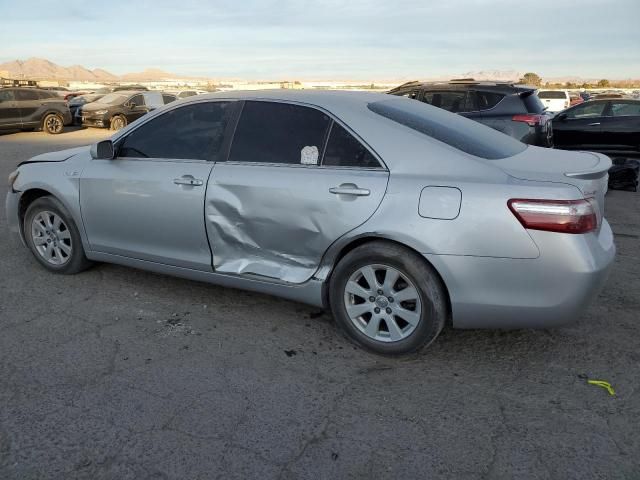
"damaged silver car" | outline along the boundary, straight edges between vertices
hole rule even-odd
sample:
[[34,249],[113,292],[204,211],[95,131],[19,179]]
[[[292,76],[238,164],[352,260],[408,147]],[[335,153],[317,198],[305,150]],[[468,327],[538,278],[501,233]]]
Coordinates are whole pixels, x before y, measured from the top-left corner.
[[41,155],[21,164],[11,176],[7,204],[9,224],[43,267],[55,273],[78,273],[94,262],[109,262],[274,295],[330,309],[340,327],[353,341],[377,353],[397,354],[415,351],[433,341],[449,319],[456,328],[548,327],[577,318],[604,283],[615,253],[612,232],[603,215],[609,158],[597,153],[556,151],[526,145],[475,122],[437,108],[404,98],[364,92],[274,91],[203,95],[173,103],[138,120],[109,139],[94,145]]

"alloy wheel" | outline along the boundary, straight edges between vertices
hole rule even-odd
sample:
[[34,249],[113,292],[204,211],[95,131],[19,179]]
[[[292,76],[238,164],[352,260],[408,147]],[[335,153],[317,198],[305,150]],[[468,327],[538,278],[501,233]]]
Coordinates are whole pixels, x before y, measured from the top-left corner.
[[418,290],[408,277],[397,269],[390,266],[378,264],[372,264],[360,268],[351,275],[344,288],[344,305],[348,316],[355,327],[368,337],[374,340],[384,342],[394,342],[402,340],[411,335],[420,322],[422,311],[422,307]]
[[63,127],[63,123],[61,119],[56,115],[48,115],[45,121],[46,131],[55,134],[61,132]]
[[71,233],[64,221],[59,215],[50,211],[43,211],[34,216],[31,225],[31,236],[36,252],[48,263],[57,266],[61,266],[68,262],[72,254],[72,246]]

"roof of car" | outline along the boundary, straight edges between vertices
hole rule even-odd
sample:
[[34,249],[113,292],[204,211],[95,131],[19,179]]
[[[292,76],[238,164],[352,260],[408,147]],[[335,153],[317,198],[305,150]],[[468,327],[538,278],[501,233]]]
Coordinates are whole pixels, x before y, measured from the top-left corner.
[[422,89],[440,89],[445,88],[449,90],[464,90],[481,87],[483,90],[492,91],[503,93],[512,93],[536,90],[538,87],[506,81],[478,81],[471,79],[463,79],[459,80],[424,82],[418,81],[408,82],[390,90],[389,93],[397,93],[401,91],[417,88]]
[[366,104],[378,101],[385,100],[389,98],[386,94],[378,92],[356,91],[322,90],[304,90],[282,89],[276,89],[272,90],[236,91],[217,92],[188,97],[179,101],[184,102],[196,102],[208,99],[213,99],[264,100],[273,100],[290,101],[309,104],[328,108],[331,106],[343,106],[347,104]]

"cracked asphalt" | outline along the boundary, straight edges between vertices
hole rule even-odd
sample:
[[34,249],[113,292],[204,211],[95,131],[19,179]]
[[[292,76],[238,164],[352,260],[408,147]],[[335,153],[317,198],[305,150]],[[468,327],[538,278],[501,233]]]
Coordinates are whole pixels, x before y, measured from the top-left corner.
[[[292,478],[611,479],[640,479],[640,194],[614,191],[607,194],[607,216],[616,234],[618,256],[607,286],[582,318],[564,328],[534,331],[461,331],[446,329],[433,346],[418,355],[401,359],[381,358],[356,349],[336,332],[330,316],[313,308],[284,300],[103,264],[77,276],[56,276],[41,269],[27,251],[9,237],[3,214],[0,225],[0,479],[201,479]],[[107,132],[78,130],[56,136],[28,132],[0,135],[0,195],[7,193],[5,179],[18,163],[38,153],[85,144],[107,136]],[[605,380],[614,385],[616,396],[587,383],[587,379]]]

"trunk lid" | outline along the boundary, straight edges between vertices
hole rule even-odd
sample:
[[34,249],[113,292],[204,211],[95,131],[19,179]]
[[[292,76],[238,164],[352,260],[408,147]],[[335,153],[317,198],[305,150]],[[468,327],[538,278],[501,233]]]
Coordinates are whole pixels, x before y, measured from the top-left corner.
[[599,223],[604,213],[604,196],[607,190],[608,182],[608,171],[612,164],[610,159],[605,155],[596,152],[576,151],[564,151],[530,146],[525,150],[511,157],[491,161],[491,164],[496,166],[512,177],[524,180],[551,182],[570,184],[578,188],[585,198],[593,198],[596,202]]

